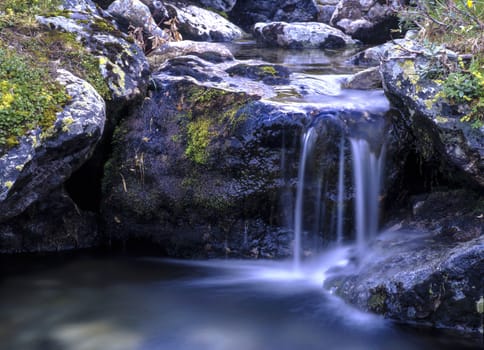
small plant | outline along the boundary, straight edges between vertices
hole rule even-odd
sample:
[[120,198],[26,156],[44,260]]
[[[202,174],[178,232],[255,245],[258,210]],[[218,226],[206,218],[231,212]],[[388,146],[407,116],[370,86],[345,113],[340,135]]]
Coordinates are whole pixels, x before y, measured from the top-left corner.
[[462,103],[469,104],[471,111],[460,119],[462,122],[471,122],[473,127],[481,127],[484,123],[484,62],[477,59],[474,59],[467,69],[462,61],[459,62],[459,69],[449,74],[442,84],[442,96],[450,101],[454,103]]

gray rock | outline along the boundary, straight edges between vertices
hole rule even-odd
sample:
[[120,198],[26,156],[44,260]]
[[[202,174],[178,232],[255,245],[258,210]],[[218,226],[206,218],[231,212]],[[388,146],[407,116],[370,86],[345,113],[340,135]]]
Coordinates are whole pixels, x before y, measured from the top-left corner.
[[308,48],[318,48],[322,49],[329,48],[339,48],[356,43],[353,39],[337,29],[323,23],[311,22],[297,22],[293,23],[279,22],[274,22],[270,23],[257,23],[254,27],[254,35],[257,41],[266,45],[293,49]]
[[329,5],[318,5],[318,11],[317,22],[325,23],[326,24],[330,24],[331,19],[336,7],[336,6],[331,4]]
[[167,8],[172,10],[176,13],[176,17],[178,21],[178,28],[184,39],[199,41],[203,41],[226,42],[241,39],[245,34],[242,29],[241,29],[217,13],[192,5],[186,5],[166,3]]
[[108,7],[107,12],[117,19],[126,22],[135,27],[143,28],[149,36],[154,36],[168,40],[168,36],[157,24],[154,19],[148,6],[139,0],[116,0]]
[[[461,122],[460,118],[466,113],[466,105],[455,105],[437,96],[442,87],[438,82],[419,73],[424,68],[429,66],[431,60],[435,60],[436,53],[427,53],[424,48],[411,41],[402,44],[396,45],[389,49],[380,67],[385,92],[393,105],[402,111],[404,118],[399,118],[397,122],[401,130],[405,130],[414,137],[409,141],[414,149],[418,150],[424,161],[440,165],[439,166],[448,180],[460,182],[469,182],[479,186],[484,186],[484,127],[474,129],[469,123]],[[448,55],[443,51],[436,55]]]
[[274,1],[268,0],[249,0],[245,1],[238,1],[230,14],[230,18],[237,24],[249,32],[253,24],[260,22],[272,22],[276,21],[293,22],[305,22],[317,20],[318,10],[314,0],[305,0],[301,1],[291,0],[278,0]]
[[[70,15],[70,17],[59,16],[55,17],[37,17],[37,21],[42,24],[56,29],[76,34],[81,39],[85,42],[92,54],[99,57],[99,68],[107,83],[111,91],[111,99],[117,107],[121,107],[129,101],[135,100],[141,96],[147,85],[149,70],[149,66],[145,56],[141,49],[135,44],[128,41],[127,36],[118,30],[116,25],[97,15],[91,14],[78,13]],[[103,31],[96,23],[101,22],[108,30]],[[79,15],[82,20],[79,20]]]
[[0,158],[0,222],[10,219],[22,213],[32,204],[41,200],[59,186],[90,157],[102,134],[106,117],[105,112],[105,103],[93,87],[84,81],[63,70],[58,70],[58,81],[65,86],[72,100],[57,117],[56,122],[50,130],[32,130],[20,139],[20,144],[10,150]]
[[98,14],[98,12],[95,3],[91,0],[63,0],[63,2],[61,6],[61,8],[66,10],[80,12],[89,12],[94,14]]
[[391,2],[383,4],[376,0],[341,0],[337,6],[331,18],[330,24],[342,30],[347,34],[365,43],[372,44],[378,44],[388,41],[392,36],[392,30],[398,28],[398,19],[395,15],[395,10],[401,5],[397,2]]
[[406,42],[402,39],[396,39],[393,43],[391,42],[371,47],[360,52],[354,55],[347,60],[348,63],[360,66],[379,66],[384,55],[386,51],[390,48],[395,44]]
[[151,52],[148,56],[148,60],[151,66],[152,70],[158,70],[159,66],[165,63],[167,60],[181,56],[192,55],[197,56],[207,61],[217,63],[217,62],[230,61],[234,59],[233,55],[227,47],[218,43],[200,42],[184,40],[177,42],[168,42]]
[[377,89],[382,87],[382,82],[379,67],[372,67],[367,69],[366,69],[357,73],[346,79],[343,85],[345,88],[354,89],[368,90],[373,89]]

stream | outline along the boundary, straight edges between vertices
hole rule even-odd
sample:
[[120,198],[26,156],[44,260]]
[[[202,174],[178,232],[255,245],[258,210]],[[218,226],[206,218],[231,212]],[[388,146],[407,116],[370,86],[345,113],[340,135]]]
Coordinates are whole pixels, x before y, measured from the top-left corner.
[[143,257],[99,257],[88,255],[2,259],[0,281],[0,349],[44,350],[129,349],[149,350],[162,349],[190,350],[343,349],[373,350],[380,349],[420,349],[430,350],[473,349],[472,345],[439,331],[415,330],[395,324],[382,318],[355,310],[321,288],[327,268],[344,263],[348,247],[330,251],[306,263],[298,273],[294,272],[291,261],[246,261],[230,260],[182,261]]

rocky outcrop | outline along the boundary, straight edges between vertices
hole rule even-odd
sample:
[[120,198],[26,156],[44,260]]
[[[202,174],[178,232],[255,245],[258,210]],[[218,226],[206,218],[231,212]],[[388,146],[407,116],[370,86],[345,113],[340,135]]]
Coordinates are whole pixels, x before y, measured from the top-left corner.
[[[435,168],[440,170],[442,174],[448,181],[472,184],[481,188],[484,184],[484,128],[474,128],[468,123],[459,121],[465,113],[465,106],[461,106],[452,104],[438,95],[441,90],[441,83],[421,73],[423,67],[430,67],[430,61],[438,59],[434,54],[428,54],[424,48],[411,41],[405,43],[396,45],[388,51],[380,67],[385,91],[392,104],[403,112],[403,116],[395,121],[397,126],[406,136],[400,135],[401,141],[406,137],[421,156],[424,162],[432,164]],[[437,55],[449,55],[444,50]]]
[[372,67],[361,71],[353,75],[346,79],[343,83],[343,87],[351,89],[358,89],[365,90],[378,89],[382,87],[382,82],[380,73],[378,67]]
[[328,49],[345,47],[347,45],[355,44],[356,42],[339,30],[323,23],[311,22],[304,23],[302,22],[293,23],[279,22],[273,22],[271,23],[258,23],[254,25],[254,36],[259,43],[269,46],[273,46],[292,49],[313,48]]
[[[20,144],[10,150],[0,158],[0,184],[1,188],[0,201],[0,240],[5,244],[0,244],[3,251],[37,249],[36,245],[28,247],[17,246],[11,247],[5,239],[9,240],[8,236],[13,236],[15,242],[22,241],[15,229],[10,235],[12,225],[30,225],[31,229],[35,227],[32,222],[23,222],[19,218],[28,208],[50,196],[54,196],[69,176],[81,166],[91,155],[102,134],[106,117],[104,102],[93,87],[66,71],[60,70],[58,80],[65,86],[68,93],[72,98],[71,102],[57,115],[57,119],[52,127],[46,130],[32,130],[20,139]],[[44,236],[48,237],[50,232],[46,231]],[[43,217],[44,222],[51,221]]]
[[380,44],[392,39],[392,30],[398,28],[398,19],[395,15],[394,9],[398,8],[400,5],[398,1],[394,2],[388,2],[377,0],[341,0],[337,6],[330,20],[330,24],[340,29],[348,35],[367,44]]
[[167,2],[166,5],[168,10],[172,11],[177,19],[177,25],[180,32],[184,39],[199,41],[225,42],[240,39],[245,35],[242,29],[230,22],[219,14],[193,5],[186,5],[170,3]]
[[476,307],[479,300],[482,296],[482,272],[484,268],[484,239],[482,221],[482,199],[474,193],[460,190],[448,192],[436,192],[415,201],[413,215],[385,233],[360,257],[358,265],[352,265],[342,270],[334,271],[325,283],[325,288],[329,289],[335,294],[364,310],[374,312],[402,322],[477,334],[482,328],[482,319]]
[[230,17],[234,22],[249,32],[253,24],[260,22],[272,22],[276,21],[293,22],[303,22],[314,21],[318,15],[318,10],[313,0],[305,0],[301,1],[291,0],[280,0],[274,1],[262,0],[250,0],[246,1],[238,1],[231,12]]

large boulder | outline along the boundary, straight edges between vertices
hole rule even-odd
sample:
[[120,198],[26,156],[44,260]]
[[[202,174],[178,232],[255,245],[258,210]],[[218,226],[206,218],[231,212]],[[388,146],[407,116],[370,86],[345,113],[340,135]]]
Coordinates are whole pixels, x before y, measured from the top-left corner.
[[353,39],[337,29],[323,23],[311,22],[297,22],[293,23],[279,22],[273,22],[269,23],[258,23],[254,25],[254,35],[257,41],[265,45],[292,49],[311,48],[329,49],[340,48],[356,43]]
[[392,30],[398,29],[399,20],[395,13],[395,9],[399,8],[401,2],[395,1],[390,2],[378,0],[341,0],[337,6],[331,18],[330,23],[352,37],[368,44],[378,44],[383,43],[392,38]]
[[[295,185],[297,180],[302,133],[312,124],[318,135],[309,165],[313,180],[307,182],[308,214],[303,223],[313,231],[320,200],[325,202],[325,210],[317,221],[323,224],[311,238],[320,237],[320,230],[330,231],[337,189],[337,174],[341,140],[358,128],[362,134],[376,134],[388,106],[384,104],[373,110],[383,96],[377,97],[366,106],[337,102],[340,82],[328,80],[317,81],[317,77],[292,74],[282,67],[260,62],[225,61],[213,63],[194,55],[174,57],[156,66],[149,95],[140,107],[122,121],[115,133],[112,158],[107,163],[104,174],[102,211],[107,236],[112,244],[123,243],[127,246],[141,244],[163,254],[175,256],[210,256],[281,257],[291,254]],[[298,92],[291,102],[280,97],[280,88]],[[322,177],[328,180],[323,189],[317,184]],[[351,175],[346,177],[347,187],[351,188]],[[351,163],[347,154],[345,164],[348,169]],[[304,100],[310,94],[314,94],[314,100]],[[348,202],[352,198],[348,189]],[[368,125],[366,129],[357,125]],[[330,99],[324,102],[324,95]]]
[[260,22],[272,22],[276,21],[293,22],[306,22],[316,20],[318,10],[314,0],[305,0],[301,1],[291,0],[278,0],[274,1],[262,0],[250,0],[246,1],[238,1],[230,13],[230,18],[237,24],[246,30],[250,30],[253,24]]
[[462,117],[468,110],[465,105],[456,105],[441,97],[439,93],[442,89],[441,85],[437,78],[422,74],[422,68],[429,69],[430,65],[444,55],[446,59],[456,60],[456,55],[443,51],[437,54],[428,52],[421,46],[411,40],[395,45],[387,51],[380,68],[385,92],[392,104],[402,112],[402,116],[394,120],[400,133],[400,142],[406,139],[411,146],[406,148],[416,150],[423,164],[431,164],[434,169],[434,174],[440,173],[440,177],[446,179],[447,183],[466,183],[482,188],[484,184],[484,127],[476,128],[469,123],[460,121]]
[[243,30],[229,21],[221,15],[215,12],[204,9],[203,8],[188,4],[171,3],[167,2],[166,5],[167,9],[173,13],[177,21],[177,27],[184,39],[199,41],[203,41],[226,42],[241,39],[245,34]]
[[[19,140],[19,145],[11,149],[0,158],[0,238],[2,251],[42,250],[43,244],[39,243],[40,239],[32,246],[22,246],[22,240],[27,243],[30,239],[22,239],[22,234],[28,236],[28,230],[24,227],[21,233],[11,228],[23,224],[35,229],[33,224],[19,219],[24,212],[35,203],[39,203],[54,195],[61,188],[64,182],[90,157],[102,135],[106,118],[104,101],[92,86],[68,72],[63,70],[58,70],[58,81],[65,86],[68,94],[73,98],[58,116],[53,126],[47,130],[36,129],[30,131]],[[57,227],[53,225],[43,232],[45,240]],[[52,222],[47,217],[52,214],[47,210],[43,210],[45,226]],[[61,207],[59,203],[70,202],[66,199],[55,204],[56,208]],[[16,244],[10,247],[11,236]],[[69,205],[73,210],[72,201]]]

